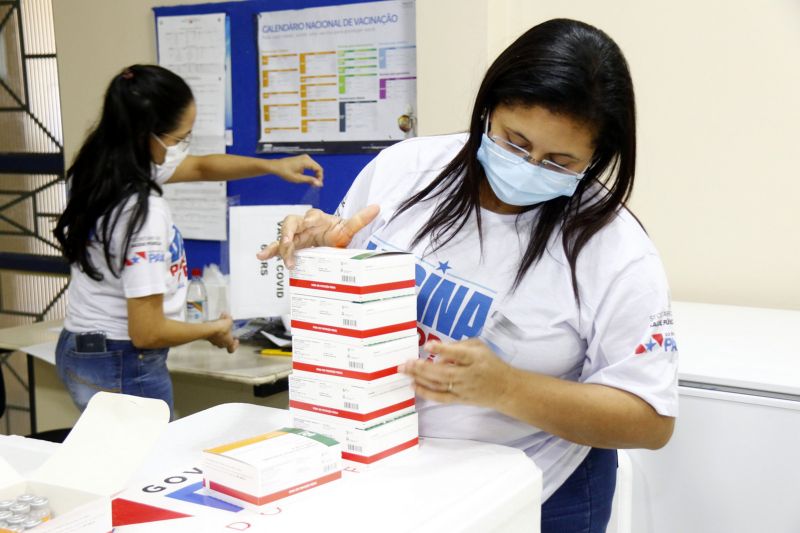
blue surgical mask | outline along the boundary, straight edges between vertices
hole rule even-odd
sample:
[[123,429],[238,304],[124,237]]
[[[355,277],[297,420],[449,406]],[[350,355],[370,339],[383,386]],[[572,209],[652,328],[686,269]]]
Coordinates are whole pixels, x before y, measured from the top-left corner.
[[483,134],[477,157],[483,167],[489,183],[496,196],[504,203],[516,206],[528,206],[547,201],[560,196],[572,196],[583,174],[576,176],[567,175],[532,164],[520,157],[505,150],[492,141],[487,135]]

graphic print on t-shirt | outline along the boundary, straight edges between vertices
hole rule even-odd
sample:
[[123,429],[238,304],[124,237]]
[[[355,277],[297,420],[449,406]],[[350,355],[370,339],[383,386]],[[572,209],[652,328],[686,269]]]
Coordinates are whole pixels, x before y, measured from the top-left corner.
[[188,275],[188,269],[182,235],[179,229],[174,225],[172,226],[173,234],[173,238],[169,248],[170,254],[170,273],[174,278],[177,277],[178,284],[178,288],[182,288]]
[[[433,262],[417,257],[415,268],[415,283],[417,290],[417,329],[419,345],[423,345],[429,341],[459,341],[479,336],[489,315],[497,292],[469,280],[463,279],[454,274],[459,269],[447,257],[438,257]],[[367,245],[367,249],[377,249],[379,240],[381,249],[398,249],[373,235]]]

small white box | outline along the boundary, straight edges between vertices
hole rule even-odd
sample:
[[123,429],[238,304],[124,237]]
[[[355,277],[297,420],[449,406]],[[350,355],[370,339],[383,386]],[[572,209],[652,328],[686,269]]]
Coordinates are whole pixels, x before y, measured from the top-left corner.
[[293,335],[324,339],[354,345],[372,344],[416,335],[416,299],[413,295],[361,303],[292,294],[291,299],[291,324]]
[[395,374],[399,365],[409,360],[418,358],[419,349],[417,335],[366,346],[354,346],[334,341],[306,337],[301,334],[295,334],[292,340],[292,359],[293,369],[320,374],[370,381]]
[[416,412],[408,413],[379,424],[363,429],[356,428],[335,417],[290,408],[293,426],[329,436],[342,444],[342,457],[346,463],[351,462],[360,465],[370,465],[407,450],[417,448],[419,443],[418,416]]
[[65,441],[48,460],[26,479],[21,477],[4,459],[0,459],[0,499],[10,499],[26,492],[49,498],[53,518],[36,527],[35,532],[70,533],[107,533],[113,529],[111,497],[124,489],[131,476],[155,443],[169,420],[169,408],[164,401],[117,394],[99,392],[92,397],[84,411]]
[[290,406],[296,408],[360,422],[370,422],[374,424],[414,409],[415,395],[411,385],[412,381],[408,376],[397,374],[369,382],[298,371],[293,371],[289,378],[289,390]]
[[204,485],[209,493],[222,500],[257,510],[272,502],[341,478],[342,464],[340,443],[330,437],[300,428],[283,428],[276,431],[208,449],[203,451],[203,467]]
[[405,252],[392,252],[372,250],[346,249],[327,247],[316,247],[298,251],[295,255],[296,263],[290,281],[292,294],[316,296],[358,302],[415,294],[415,260],[413,255]]

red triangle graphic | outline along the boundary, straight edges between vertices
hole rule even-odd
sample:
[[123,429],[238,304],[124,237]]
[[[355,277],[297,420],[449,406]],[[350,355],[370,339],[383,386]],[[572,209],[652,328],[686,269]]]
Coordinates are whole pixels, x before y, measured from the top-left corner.
[[152,522],[192,516],[148,505],[120,498],[112,500],[112,522],[114,527]]
[[663,334],[653,334],[652,337],[659,345],[659,346],[663,346]]
[[646,349],[643,345],[639,344],[635,350],[635,354],[638,355],[642,354],[643,353],[647,350]]

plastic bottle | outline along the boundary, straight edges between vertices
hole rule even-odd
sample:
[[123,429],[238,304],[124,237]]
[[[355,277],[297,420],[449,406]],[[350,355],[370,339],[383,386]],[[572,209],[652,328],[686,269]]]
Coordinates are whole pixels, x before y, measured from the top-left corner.
[[200,269],[192,269],[191,280],[188,286],[186,300],[186,322],[193,323],[199,323],[207,320],[208,303],[207,292],[201,277],[201,273]]

